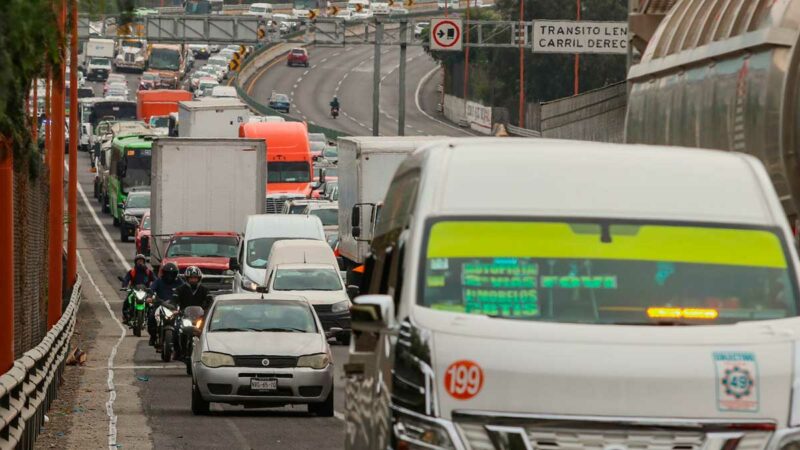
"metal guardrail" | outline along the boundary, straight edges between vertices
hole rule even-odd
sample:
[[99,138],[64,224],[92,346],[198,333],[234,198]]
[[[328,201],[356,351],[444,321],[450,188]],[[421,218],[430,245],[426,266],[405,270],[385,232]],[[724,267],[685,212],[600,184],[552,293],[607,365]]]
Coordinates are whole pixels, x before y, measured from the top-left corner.
[[74,329],[78,307],[81,299],[81,278],[78,276],[68,305],[61,318],[36,347],[24,353],[5,374],[0,375],[0,449],[5,450],[15,449],[24,450],[33,449],[35,441],[44,423],[44,416],[56,395],[57,387],[61,380],[67,355],[69,350],[69,342]]
[[514,126],[510,124],[505,125],[507,132],[515,136],[524,137],[538,138],[542,137],[541,132],[524,128]]

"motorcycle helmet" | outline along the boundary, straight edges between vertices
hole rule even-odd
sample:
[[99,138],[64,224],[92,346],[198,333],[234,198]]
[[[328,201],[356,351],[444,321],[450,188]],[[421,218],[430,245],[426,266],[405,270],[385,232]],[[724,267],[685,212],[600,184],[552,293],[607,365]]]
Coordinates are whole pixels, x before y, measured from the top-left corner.
[[173,282],[178,278],[179,270],[178,265],[172,262],[168,262],[163,266],[162,271],[162,277],[165,281],[169,282]]
[[146,257],[142,254],[137,254],[134,259],[134,264],[138,264],[141,259],[141,265],[145,265],[146,263]]
[[[196,266],[189,266],[184,273],[184,278],[190,285],[194,286],[199,285],[202,280],[203,275],[201,270]],[[192,280],[196,279],[197,281],[193,283]]]

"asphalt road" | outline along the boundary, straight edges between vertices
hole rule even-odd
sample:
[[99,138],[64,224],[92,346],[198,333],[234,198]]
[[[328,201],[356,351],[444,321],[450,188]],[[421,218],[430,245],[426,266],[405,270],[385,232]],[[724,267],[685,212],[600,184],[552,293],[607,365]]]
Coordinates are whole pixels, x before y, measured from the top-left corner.
[[[372,135],[372,105],[374,50],[373,45],[354,45],[346,47],[309,47],[310,67],[287,67],[284,58],[279,58],[259,72],[247,88],[252,96],[266,104],[272,91],[287,94],[292,100],[291,115],[309,123],[339,130],[355,135]],[[434,110],[441,94],[436,91],[436,82],[421,83],[429,76],[440,76],[435,61],[418,46],[409,46],[407,52],[406,79],[406,126],[405,135],[431,135],[468,136],[470,132],[445,123],[425,112]],[[399,74],[400,52],[396,45],[382,50],[380,65],[381,77],[380,119],[379,130],[381,135],[393,136],[398,134]],[[341,114],[338,119],[331,119],[329,103],[335,94],[341,102]]]

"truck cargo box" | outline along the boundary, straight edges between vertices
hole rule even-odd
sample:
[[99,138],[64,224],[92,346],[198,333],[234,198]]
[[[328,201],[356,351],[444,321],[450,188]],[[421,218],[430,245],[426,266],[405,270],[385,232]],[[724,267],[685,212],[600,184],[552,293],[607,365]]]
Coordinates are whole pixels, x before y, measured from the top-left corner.
[[241,124],[248,122],[250,115],[249,108],[238,99],[232,98],[210,98],[196,101],[183,101],[179,103],[179,120],[178,131],[180,137],[202,138],[234,138],[239,136],[239,128]]

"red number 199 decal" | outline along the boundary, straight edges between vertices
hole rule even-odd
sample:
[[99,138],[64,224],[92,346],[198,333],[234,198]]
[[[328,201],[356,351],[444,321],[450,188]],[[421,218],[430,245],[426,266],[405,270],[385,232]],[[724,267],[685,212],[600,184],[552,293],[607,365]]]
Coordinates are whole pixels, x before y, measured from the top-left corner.
[[483,372],[481,368],[477,363],[467,360],[461,360],[453,363],[449,366],[445,373],[444,380],[444,388],[451,396],[459,400],[466,400],[472,398],[480,392],[483,384]]

